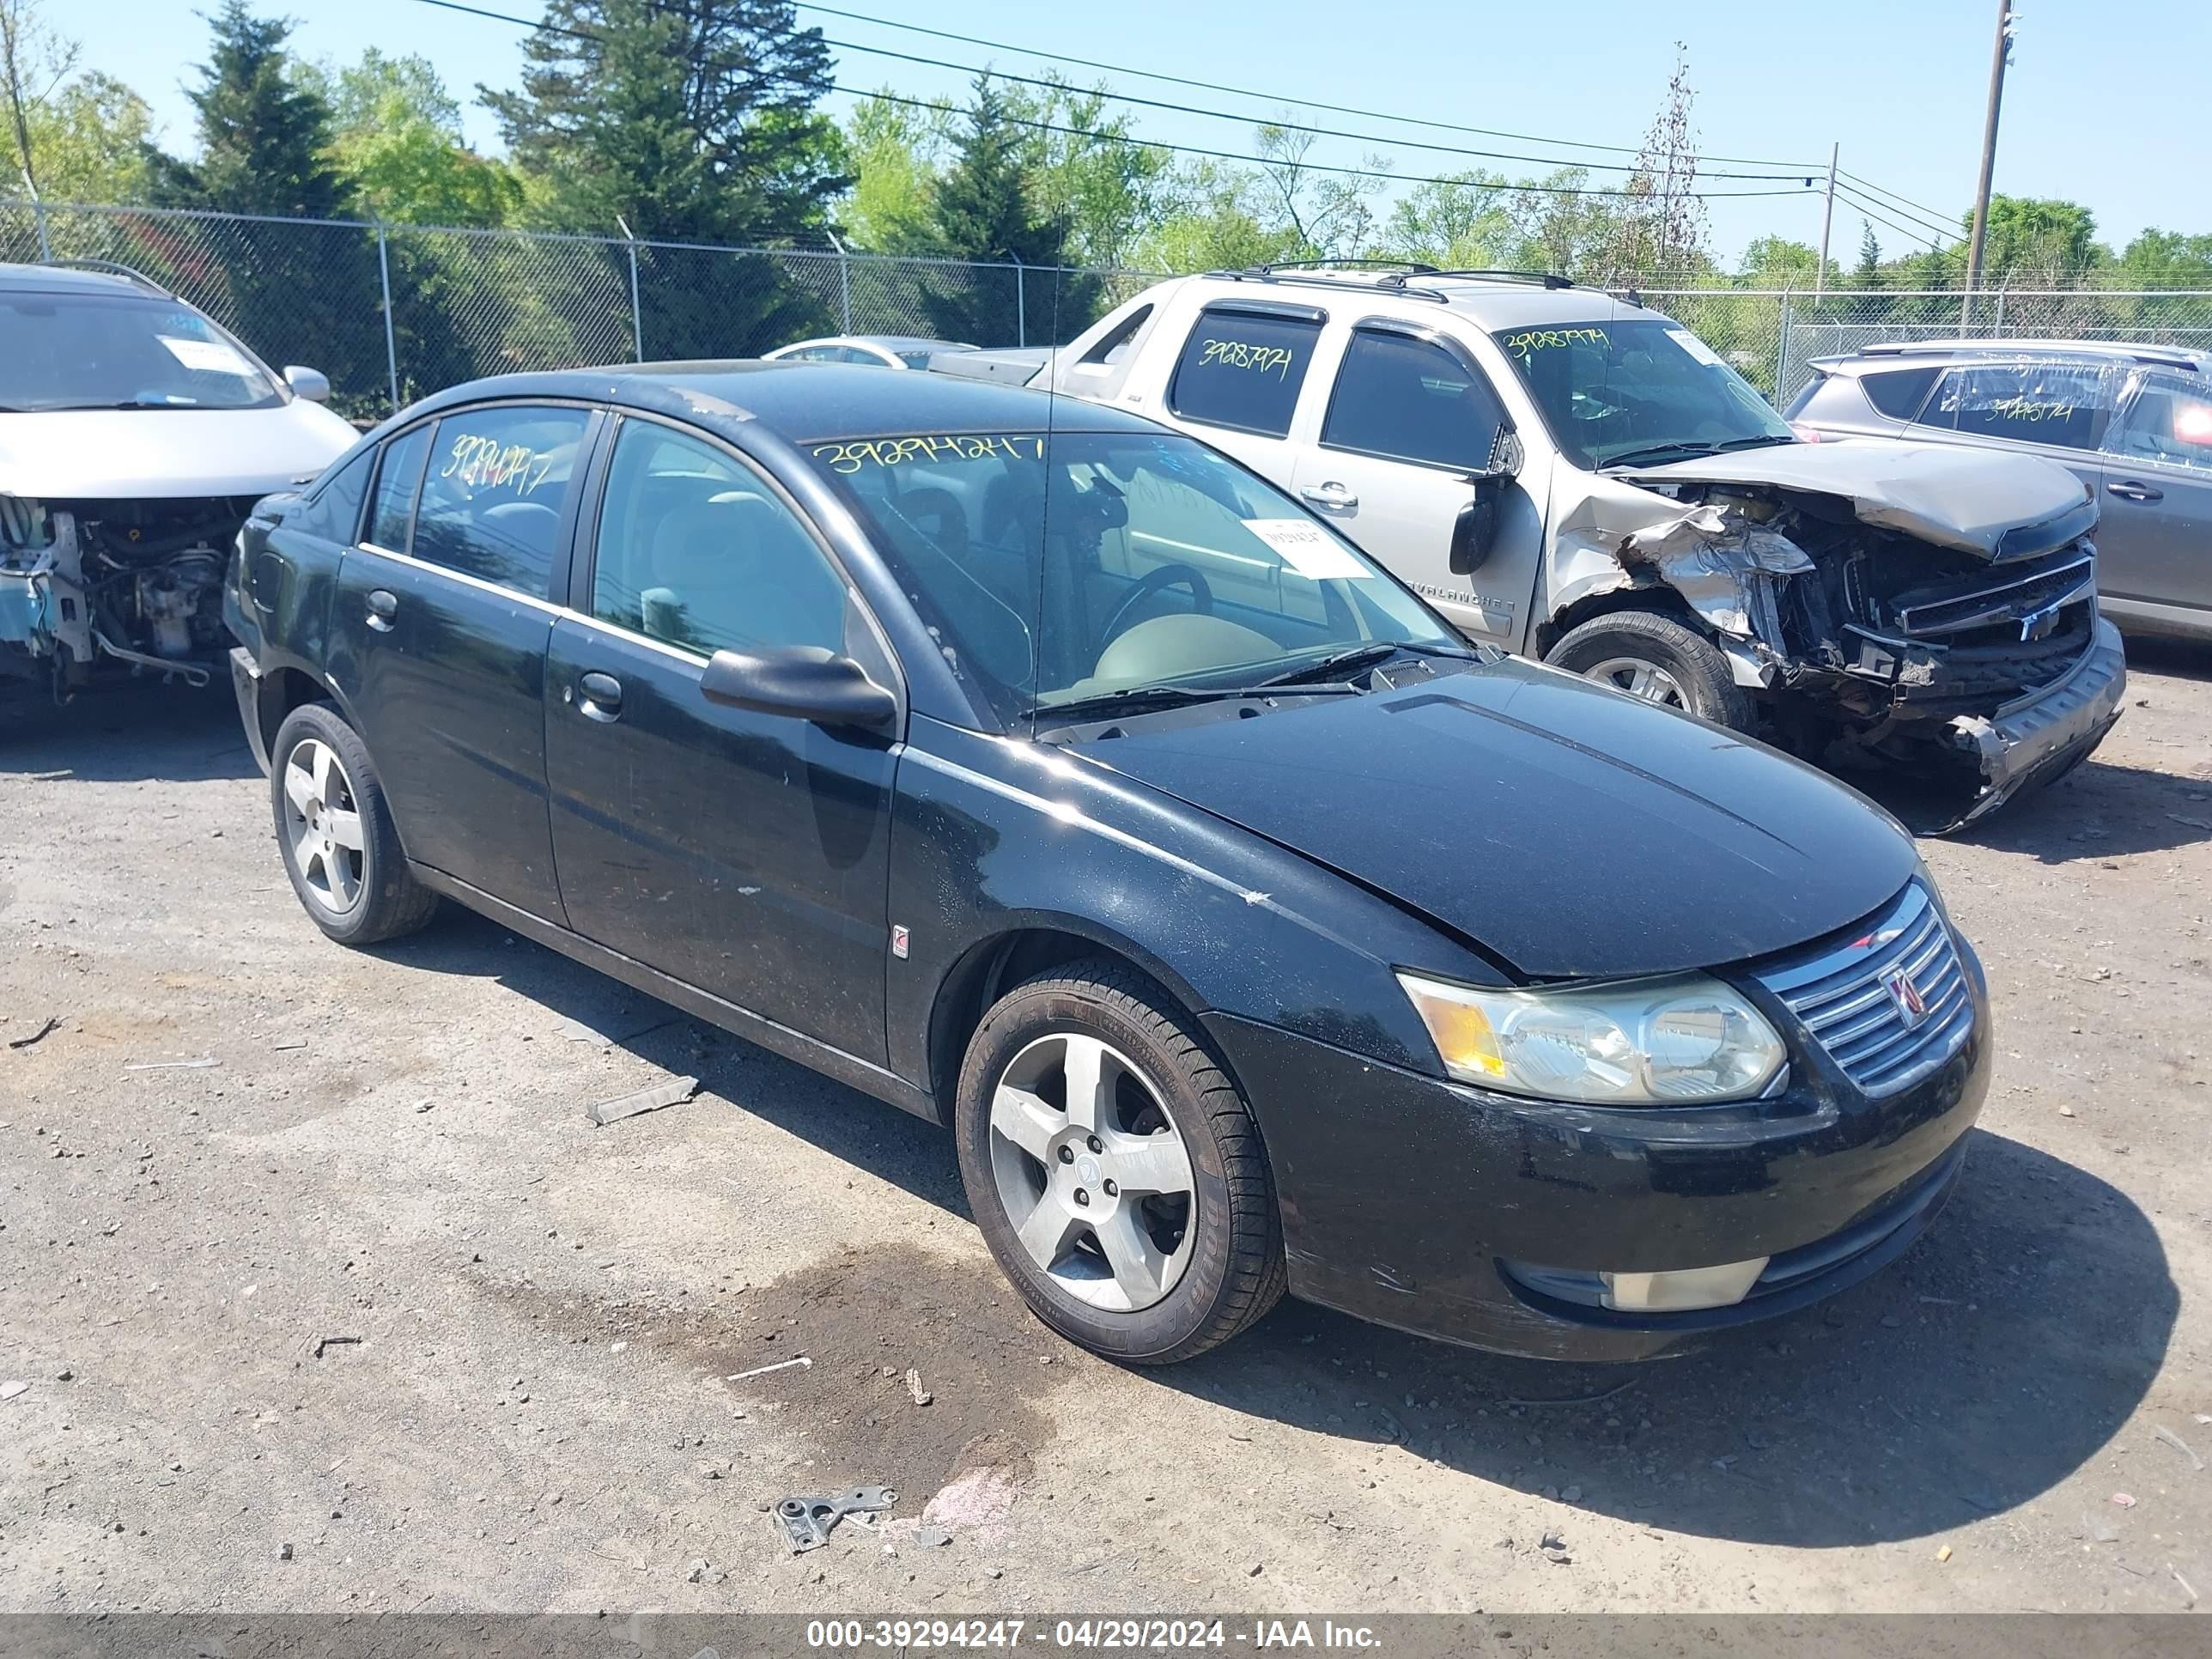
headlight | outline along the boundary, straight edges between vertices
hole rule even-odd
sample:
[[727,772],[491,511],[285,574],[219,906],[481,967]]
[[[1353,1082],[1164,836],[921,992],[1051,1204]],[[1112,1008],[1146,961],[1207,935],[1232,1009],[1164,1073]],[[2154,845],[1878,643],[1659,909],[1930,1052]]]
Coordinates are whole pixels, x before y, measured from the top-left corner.
[[1777,1075],[1787,1058],[1782,1041],[1764,1017],[1739,994],[1711,978],[1692,975],[1538,992],[1483,989],[1438,981],[1401,972],[1397,976],[1431,1034],[1449,1073],[1461,1080],[1514,1094],[1595,1104],[1632,1105],[1703,1102],[1754,1097]]

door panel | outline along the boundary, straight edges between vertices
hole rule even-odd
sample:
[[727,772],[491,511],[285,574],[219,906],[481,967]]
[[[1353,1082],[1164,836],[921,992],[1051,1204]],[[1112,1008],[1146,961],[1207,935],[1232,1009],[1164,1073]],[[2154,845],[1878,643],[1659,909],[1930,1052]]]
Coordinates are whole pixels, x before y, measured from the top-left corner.
[[773,487],[721,448],[658,422],[632,418],[620,427],[609,466],[589,590],[578,594],[604,621],[564,615],[551,630],[547,734],[553,841],[569,924],[585,936],[771,1020],[876,1064],[883,1061],[888,833],[895,746],[884,738],[715,705],[700,693],[700,678],[711,651],[793,646],[843,647],[848,628],[866,629],[839,574]]
[[2122,599],[2198,609],[2212,607],[2212,398],[2190,378],[2153,372],[2141,377],[2107,440],[2100,472],[2100,590]]

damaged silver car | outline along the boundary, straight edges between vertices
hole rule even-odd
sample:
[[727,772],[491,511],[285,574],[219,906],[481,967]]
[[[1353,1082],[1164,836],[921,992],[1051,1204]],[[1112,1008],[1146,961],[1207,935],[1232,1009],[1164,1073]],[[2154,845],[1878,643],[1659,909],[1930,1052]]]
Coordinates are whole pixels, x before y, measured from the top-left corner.
[[221,579],[239,529],[258,498],[311,477],[354,441],[353,428],[319,404],[330,389],[322,374],[295,367],[278,378],[238,340],[178,296],[127,268],[0,264],[0,692],[62,697],[106,678],[149,674],[203,685],[222,671],[230,641],[221,612]]
[[[2119,635],[2097,611],[2094,501],[2067,470],[2034,457],[1881,441],[1805,441],[1733,367],[1676,320],[1557,276],[1512,272],[1313,270],[1278,266],[1180,279],[1150,289],[1039,364],[1036,384],[1149,415],[1202,437],[1298,495],[1443,610],[1466,634],[1765,738],[1883,790],[1925,829],[1957,828],[2070,768],[2094,750],[2120,711],[2126,676]],[[1165,602],[1186,588],[1194,606],[1226,578],[1190,545],[1138,549]]]

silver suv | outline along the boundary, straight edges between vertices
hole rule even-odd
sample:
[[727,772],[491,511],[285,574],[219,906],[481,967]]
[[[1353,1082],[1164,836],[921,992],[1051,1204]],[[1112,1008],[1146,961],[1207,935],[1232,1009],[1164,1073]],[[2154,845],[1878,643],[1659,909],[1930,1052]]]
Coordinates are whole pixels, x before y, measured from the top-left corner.
[[[2125,667],[2118,631],[2096,616],[2095,501],[2065,469],[2036,458],[1893,442],[1808,443],[1721,357],[1673,319],[1554,276],[1501,272],[1314,270],[1275,267],[1182,278],[1148,289],[1049,357],[1033,384],[1142,413],[1203,438],[1307,501],[1474,637],[1774,741],[1826,764],[1906,775],[1935,823],[1954,826],[2068,769],[2094,749],[2120,710]],[[1229,578],[1208,568],[1199,582],[1160,569],[1161,603],[1190,603]],[[1131,551],[1157,567],[1198,567],[1200,555],[1166,544]],[[964,374],[990,370],[988,351],[958,361]]]
[[2097,538],[2103,611],[2130,631],[2212,638],[2212,353],[2142,344],[2037,340],[1950,340],[1869,347],[1856,355],[1814,362],[1817,375],[1790,408],[1791,418],[1824,436],[1903,436],[2046,457],[2068,466],[2100,497],[2103,518]]

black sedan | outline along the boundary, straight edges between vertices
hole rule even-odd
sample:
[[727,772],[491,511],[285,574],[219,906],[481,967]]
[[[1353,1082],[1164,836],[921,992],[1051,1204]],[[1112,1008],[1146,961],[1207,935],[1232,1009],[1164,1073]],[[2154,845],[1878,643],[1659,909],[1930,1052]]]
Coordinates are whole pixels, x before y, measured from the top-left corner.
[[263,501],[241,538],[226,599],[244,726],[266,767],[282,858],[307,914],[332,939],[360,945],[420,928],[445,896],[753,1041],[953,1129],[971,1209],[1001,1266],[1042,1319],[1078,1343],[1127,1361],[1179,1360],[1228,1339],[1291,1291],[1384,1323],[1497,1350],[1570,1358],[1639,1358],[1836,1291],[1906,1249],[1953,1188],[1990,1064],[1986,988],[1905,834],[1856,794],[1751,741],[1555,671],[1475,650],[1342,537],[1221,453],[1131,416],[1011,387],[834,366],[682,364],[497,378],[441,393],[372,433],[304,495]]

